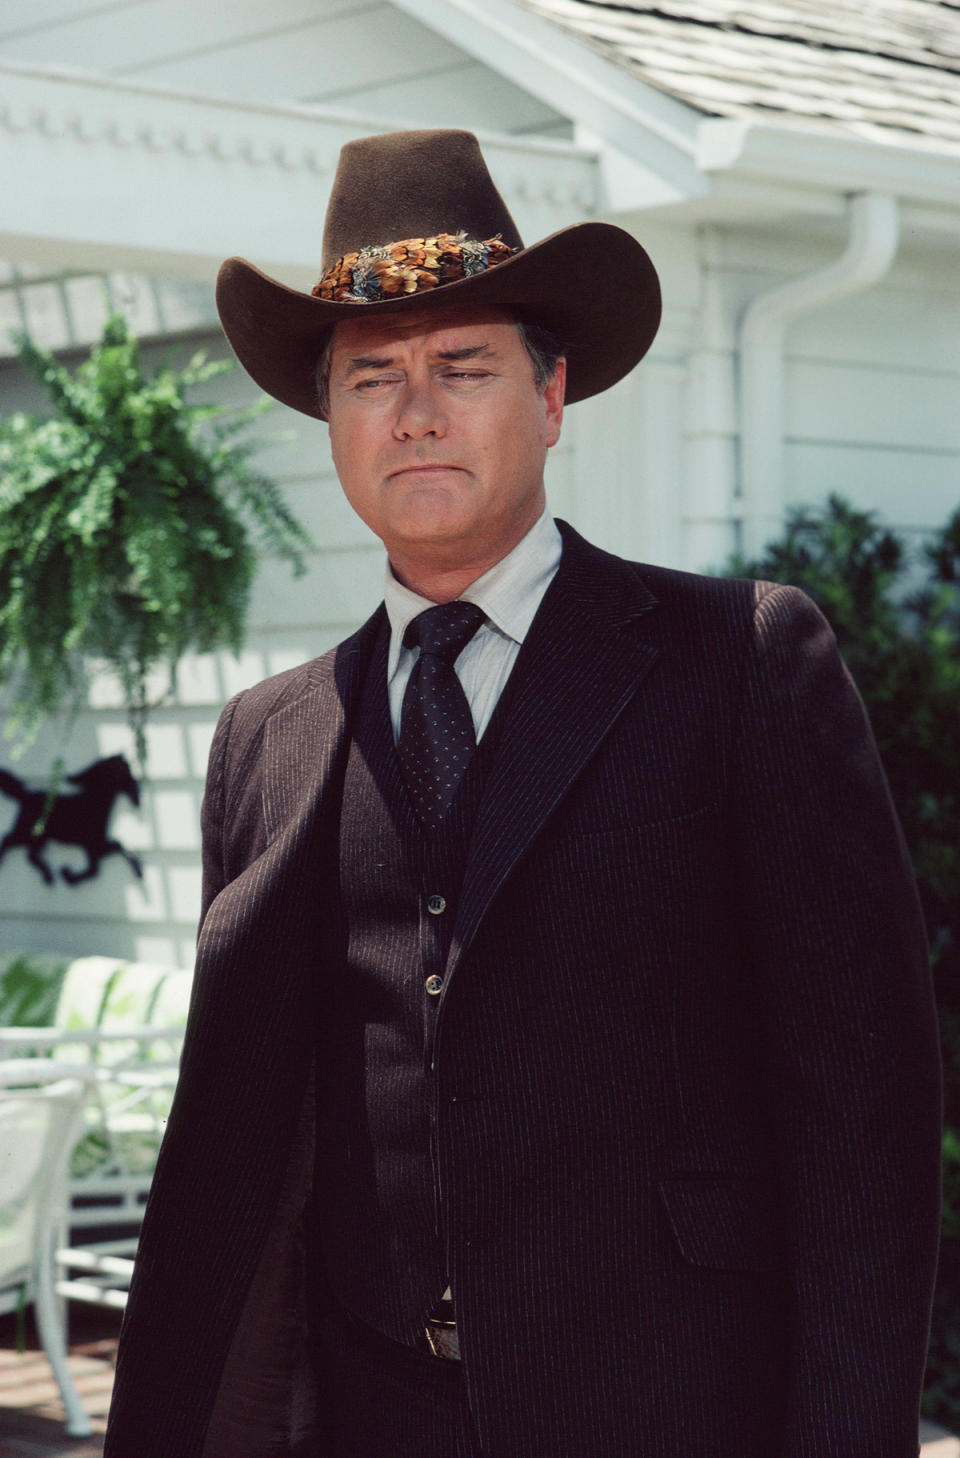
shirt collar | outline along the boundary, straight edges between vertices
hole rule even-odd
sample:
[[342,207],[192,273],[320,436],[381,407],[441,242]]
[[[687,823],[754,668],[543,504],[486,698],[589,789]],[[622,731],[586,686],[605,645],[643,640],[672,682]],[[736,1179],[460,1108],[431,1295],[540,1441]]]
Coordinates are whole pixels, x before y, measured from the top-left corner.
[[[496,630],[519,644],[523,642],[546,590],[559,565],[562,549],[562,538],[551,515],[545,510],[536,523],[508,554],[466,588],[459,599],[480,606],[488,620],[477,632]],[[404,632],[413,618],[436,604],[400,583],[394,575],[388,559],[386,566],[384,600],[391,627],[388,680],[392,677],[399,661]]]

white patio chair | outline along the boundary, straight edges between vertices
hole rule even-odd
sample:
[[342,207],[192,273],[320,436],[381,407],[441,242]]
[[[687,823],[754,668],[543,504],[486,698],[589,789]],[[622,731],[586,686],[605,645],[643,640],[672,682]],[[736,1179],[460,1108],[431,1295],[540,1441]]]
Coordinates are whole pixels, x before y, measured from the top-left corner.
[[71,1163],[71,1225],[75,1231],[109,1224],[134,1230],[140,1223],[176,1080],[183,1028],[148,1025],[119,1028],[0,1028],[0,1058],[45,1057],[83,1065],[92,1079],[82,1136]]
[[57,1292],[55,1252],[64,1242],[68,1202],[68,1159],[83,1124],[84,1108],[93,1077],[92,1069],[43,1058],[20,1058],[0,1063],[0,1310],[14,1310],[24,1297],[34,1304],[39,1335],[62,1395],[69,1435],[89,1436],[93,1430],[68,1370],[64,1310]]
[[123,1240],[87,1243],[82,1245],[59,1248],[55,1253],[55,1261],[58,1266],[76,1274],[61,1276],[55,1281],[55,1290],[59,1297],[123,1311],[126,1305],[138,1241],[135,1236]]

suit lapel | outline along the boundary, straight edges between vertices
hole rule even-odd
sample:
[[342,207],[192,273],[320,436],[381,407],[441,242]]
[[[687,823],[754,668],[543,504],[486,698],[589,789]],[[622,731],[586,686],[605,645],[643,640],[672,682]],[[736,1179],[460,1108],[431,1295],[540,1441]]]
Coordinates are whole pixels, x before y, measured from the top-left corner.
[[518,658],[502,735],[478,815],[448,967],[452,971],[501,885],[601,743],[660,653],[637,634],[636,619],[656,606],[656,599],[632,565],[590,546],[564,523],[559,523],[565,540],[561,565],[543,601]]
[[[473,938],[481,920],[501,885],[633,696],[660,652],[636,633],[636,620],[656,606],[656,599],[633,566],[588,544],[564,523],[559,523],[565,540],[562,561],[522,648],[511,683],[503,734],[478,815],[449,962],[451,971]],[[299,844],[300,833],[322,816],[327,795],[339,785],[353,717],[384,612],[382,605],[356,634],[315,664],[310,689],[267,721],[264,744],[263,801],[266,830],[270,841],[290,830]]]
[[267,722],[264,733],[263,806],[266,834],[271,841],[285,829],[321,811],[326,791],[338,783],[337,768],[342,765],[348,747],[350,727],[384,611],[382,605],[352,637],[312,665],[312,686],[300,697],[274,714]]

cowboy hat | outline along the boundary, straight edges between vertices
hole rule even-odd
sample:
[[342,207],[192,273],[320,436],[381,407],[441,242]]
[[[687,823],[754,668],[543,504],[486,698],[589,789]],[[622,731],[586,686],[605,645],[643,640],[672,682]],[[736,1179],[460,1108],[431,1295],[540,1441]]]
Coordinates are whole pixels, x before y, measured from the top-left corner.
[[321,280],[310,295],[285,286],[238,257],[220,267],[216,301],[225,333],[241,364],[263,390],[303,413],[325,419],[318,401],[315,374],[327,332],[341,319],[468,304],[502,306],[554,333],[567,357],[567,402],[573,402],[603,391],[624,376],[649,349],[660,320],[660,290],[654,266],[640,244],[625,230],[607,223],[585,222],[567,227],[526,248],[490,176],[474,134],[457,130],[404,131],[357,140],[344,145],[330,196],[323,238]]

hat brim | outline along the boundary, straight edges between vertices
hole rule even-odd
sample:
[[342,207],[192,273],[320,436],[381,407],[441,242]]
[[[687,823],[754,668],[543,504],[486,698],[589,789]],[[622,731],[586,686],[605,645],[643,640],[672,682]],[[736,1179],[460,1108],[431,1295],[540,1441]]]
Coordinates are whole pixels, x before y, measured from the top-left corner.
[[510,307],[521,317],[550,329],[563,344],[567,359],[567,402],[572,403],[603,391],[627,374],[649,349],[660,323],[661,299],[656,271],[646,252],[628,232],[610,223],[588,222],[568,226],[484,272],[425,291],[370,304],[327,301],[280,284],[240,257],[226,260],[217,280],[217,304],[224,331],[241,365],[264,391],[298,411],[324,420],[316,393],[316,365],[327,331],[343,319],[452,307],[468,303]]

